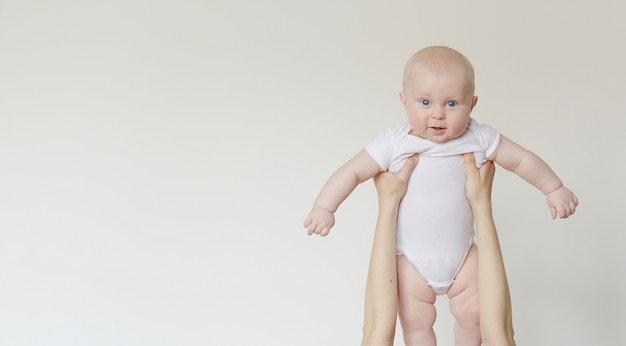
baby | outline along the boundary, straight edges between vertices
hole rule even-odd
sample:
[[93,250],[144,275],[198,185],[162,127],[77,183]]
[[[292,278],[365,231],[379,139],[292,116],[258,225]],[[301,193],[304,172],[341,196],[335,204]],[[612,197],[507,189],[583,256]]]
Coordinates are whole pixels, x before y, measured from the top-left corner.
[[383,171],[398,172],[406,159],[416,153],[420,154],[419,164],[413,172],[398,212],[397,233],[397,260],[399,315],[406,345],[436,345],[433,327],[436,313],[434,303],[437,295],[448,294],[450,308],[456,320],[454,331],[457,344],[480,345],[481,341],[478,319],[477,268],[472,211],[465,195],[465,168],[462,154],[470,152],[474,153],[478,167],[487,160],[494,161],[504,168],[517,174],[545,194],[553,218],[567,218],[575,212],[578,200],[544,161],[536,155],[503,136],[491,126],[479,124],[469,116],[479,99],[474,94],[474,72],[471,63],[460,53],[448,47],[435,46],[422,49],[412,56],[406,64],[400,100],[406,111],[409,122],[389,128],[334,173],[324,185],[304,223],[309,235],[314,233],[325,237],[334,223],[334,213],[339,206],[358,185]]

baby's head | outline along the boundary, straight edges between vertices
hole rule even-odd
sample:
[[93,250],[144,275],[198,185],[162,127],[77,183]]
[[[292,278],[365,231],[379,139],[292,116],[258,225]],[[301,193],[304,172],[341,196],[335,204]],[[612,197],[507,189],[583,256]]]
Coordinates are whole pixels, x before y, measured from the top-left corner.
[[406,110],[412,130],[411,134],[436,142],[446,142],[462,135],[467,128],[470,118],[470,114],[478,99],[474,94],[474,70],[468,59],[460,53],[450,48],[442,46],[431,46],[423,49],[414,54],[407,62],[404,70],[403,83],[403,88],[400,94],[401,101]]

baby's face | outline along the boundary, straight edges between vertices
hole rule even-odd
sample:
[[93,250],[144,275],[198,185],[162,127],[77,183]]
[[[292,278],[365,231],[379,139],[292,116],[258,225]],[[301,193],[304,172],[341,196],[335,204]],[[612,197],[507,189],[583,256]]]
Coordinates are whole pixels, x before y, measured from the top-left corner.
[[464,133],[468,125],[471,111],[477,100],[470,89],[467,76],[461,68],[450,68],[434,72],[417,63],[408,84],[408,88],[401,93],[401,101],[406,110],[409,122],[412,129],[411,134],[434,142],[443,143],[458,137]]

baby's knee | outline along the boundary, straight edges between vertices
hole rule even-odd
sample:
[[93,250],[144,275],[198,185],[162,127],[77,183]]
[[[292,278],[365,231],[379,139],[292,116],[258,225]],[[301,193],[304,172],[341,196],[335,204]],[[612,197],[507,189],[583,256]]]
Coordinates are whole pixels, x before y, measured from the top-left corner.
[[479,308],[478,299],[469,299],[462,301],[450,301],[450,309],[457,322],[462,324],[475,325],[479,325]]
[[423,304],[418,308],[404,308],[400,307],[399,312],[399,317],[403,330],[427,330],[432,329],[436,319],[436,311],[434,305],[430,304]]

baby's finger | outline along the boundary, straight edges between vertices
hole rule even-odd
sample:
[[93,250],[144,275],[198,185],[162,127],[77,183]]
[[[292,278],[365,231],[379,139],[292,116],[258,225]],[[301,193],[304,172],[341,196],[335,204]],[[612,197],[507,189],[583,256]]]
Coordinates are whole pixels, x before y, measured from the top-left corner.
[[331,230],[327,227],[323,227],[320,232],[319,234],[323,237],[327,236],[329,234],[329,230]]
[[571,214],[574,214],[577,206],[577,203],[576,203],[572,201],[571,203],[570,201]]
[[567,219],[571,214],[572,216],[572,210],[569,205],[569,203],[564,203],[560,205],[561,209],[561,211],[560,215],[561,219]]
[[563,206],[564,210],[564,216],[563,214],[562,218],[568,218],[572,213],[571,207],[570,207],[569,203],[565,203]]
[[557,209],[554,207],[550,207],[551,216],[553,220],[556,219],[557,213]]
[[561,218],[565,218],[567,217],[569,213],[568,210],[568,206],[564,204],[562,205],[561,206]]
[[311,223],[309,226],[308,231],[308,235],[311,235],[315,233],[315,234],[319,234],[321,229],[321,226],[317,223]]

